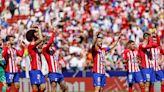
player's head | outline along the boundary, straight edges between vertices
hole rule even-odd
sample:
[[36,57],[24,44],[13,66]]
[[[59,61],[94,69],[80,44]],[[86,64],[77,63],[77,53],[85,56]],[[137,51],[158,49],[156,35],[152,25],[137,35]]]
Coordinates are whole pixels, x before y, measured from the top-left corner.
[[14,45],[15,41],[14,43],[15,36],[11,35],[9,35],[6,37],[6,41],[9,43],[7,44]]
[[135,43],[134,41],[130,40],[129,40],[127,44],[128,44],[129,49],[134,50],[136,48]]
[[38,39],[39,35],[38,31],[34,29],[29,30],[26,34],[26,38],[29,42],[34,41],[36,41]]
[[143,37],[145,40],[149,40],[150,34],[147,32],[146,31],[143,35]]
[[96,45],[100,47],[102,47],[102,45],[103,35],[102,34],[98,34],[97,36]]

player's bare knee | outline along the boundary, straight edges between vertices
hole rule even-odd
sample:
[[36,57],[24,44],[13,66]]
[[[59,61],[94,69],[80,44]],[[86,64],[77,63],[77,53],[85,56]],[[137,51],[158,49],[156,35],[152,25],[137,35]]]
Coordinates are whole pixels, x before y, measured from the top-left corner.
[[94,92],[100,92],[100,87],[96,87]]
[[101,92],[103,92],[103,88],[101,86],[100,91]]
[[144,83],[142,82],[139,83],[139,84],[141,88],[145,87]]
[[45,90],[46,89],[46,85],[45,84],[41,84],[40,86],[40,90]]
[[164,79],[161,83],[161,85],[164,85]]
[[16,89],[19,89],[20,88],[20,84],[18,83],[16,83],[14,84]]
[[52,82],[51,85],[53,88],[56,88],[57,84],[56,82]]
[[146,87],[149,87],[150,85],[149,81],[148,83],[147,81],[145,84]]
[[32,85],[32,89],[38,91],[38,89],[37,85]]
[[68,87],[67,86],[64,82],[60,84],[61,89],[66,91],[67,89],[68,91]]

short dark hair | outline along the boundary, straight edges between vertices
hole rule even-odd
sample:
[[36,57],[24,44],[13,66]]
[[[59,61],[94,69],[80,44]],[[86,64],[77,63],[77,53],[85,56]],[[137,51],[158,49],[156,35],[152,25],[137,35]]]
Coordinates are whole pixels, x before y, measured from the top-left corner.
[[26,37],[27,41],[31,42],[33,39],[33,38],[36,39],[38,38],[33,34],[37,31],[33,29],[32,29],[30,30],[26,33]]
[[147,36],[149,36],[151,35],[147,32],[146,31],[143,35],[144,40]]
[[130,44],[133,43],[135,42],[133,40],[129,40],[127,43],[128,46]]
[[10,38],[15,38],[15,36],[13,35],[10,35],[6,36],[6,41],[9,41]]

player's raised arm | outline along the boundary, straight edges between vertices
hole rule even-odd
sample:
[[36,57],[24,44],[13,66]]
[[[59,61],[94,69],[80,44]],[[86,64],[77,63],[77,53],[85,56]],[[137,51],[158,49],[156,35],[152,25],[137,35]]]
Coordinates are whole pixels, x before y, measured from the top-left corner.
[[5,57],[7,54],[7,47],[4,47],[2,51],[2,57]]
[[[120,40],[122,33],[121,33],[116,41],[112,43],[109,47],[111,49],[115,48],[117,44]],[[108,51],[108,50],[107,49],[107,51]]]
[[23,56],[25,48],[25,46],[24,42],[21,42],[20,44],[21,50],[16,50],[17,55],[21,57]]
[[26,37],[29,42],[31,42],[30,45],[29,49],[30,48],[35,48],[37,46],[44,40],[41,34],[41,30],[37,28],[32,28],[26,33]]
[[97,44],[96,43],[96,39],[97,41],[98,36],[100,33],[101,32],[96,32],[93,37],[93,45]]
[[153,47],[157,47],[159,45],[154,43],[153,44],[151,37],[149,33],[144,33],[143,37],[144,39],[143,44],[141,44],[139,45],[139,49],[146,50],[144,49],[149,49]]
[[51,34],[51,38],[49,39],[47,44],[46,45],[43,49],[47,49],[53,44],[55,35],[55,32],[52,32]]
[[39,45],[42,41],[43,43],[44,38],[43,40],[43,36],[41,32],[41,30],[38,26],[38,30],[35,30],[38,32],[35,33],[37,37],[37,34],[39,36],[37,40],[36,41],[36,45]]

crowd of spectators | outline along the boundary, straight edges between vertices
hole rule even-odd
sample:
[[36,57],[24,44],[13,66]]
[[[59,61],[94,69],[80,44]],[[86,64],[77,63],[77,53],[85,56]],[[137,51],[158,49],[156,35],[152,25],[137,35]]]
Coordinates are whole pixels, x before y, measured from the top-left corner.
[[[108,46],[117,39],[120,32],[122,33],[121,40],[115,49],[108,53],[106,53],[106,64],[108,70],[126,70],[121,60],[121,53],[125,48],[127,40],[135,40],[137,47],[142,40],[142,36],[144,32],[149,31],[156,31],[161,38],[163,38],[164,30],[164,4],[163,0],[0,0],[0,37],[5,41],[6,35],[11,34],[15,34],[17,45],[20,41],[24,41],[28,46],[28,42],[25,37],[26,33],[30,27],[34,24],[39,24],[43,34],[48,35],[48,32],[55,30],[58,32],[54,41],[56,45],[57,51],[56,55],[59,56],[59,60],[63,70],[74,70],[72,71],[81,70],[91,70],[92,66],[92,58],[91,51],[93,36],[97,33],[95,32],[101,31],[105,35],[103,43],[103,46]],[[21,16],[24,15],[28,17],[22,20],[22,19],[12,23],[8,23],[8,20],[13,18],[16,16]],[[26,61],[26,64],[21,64],[27,67],[27,61],[31,62],[29,61],[27,49],[26,51],[23,60]]]

